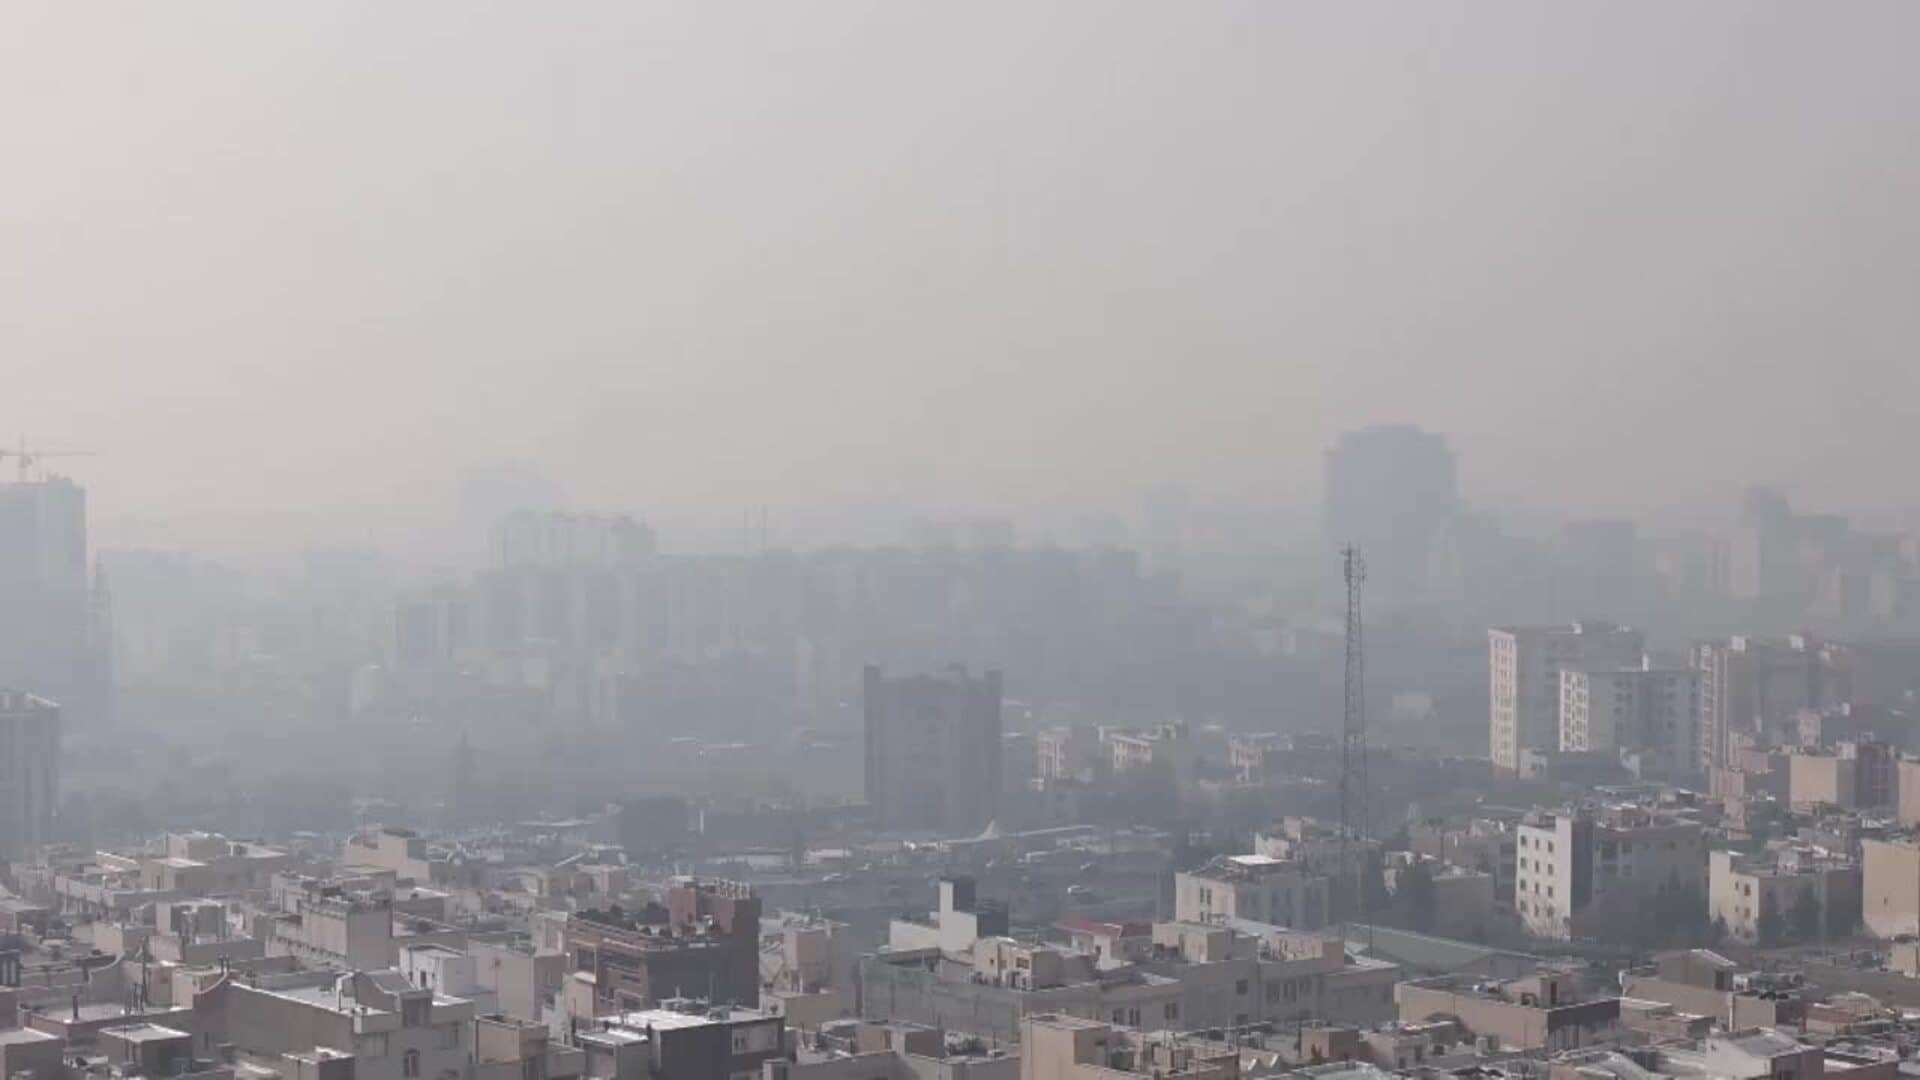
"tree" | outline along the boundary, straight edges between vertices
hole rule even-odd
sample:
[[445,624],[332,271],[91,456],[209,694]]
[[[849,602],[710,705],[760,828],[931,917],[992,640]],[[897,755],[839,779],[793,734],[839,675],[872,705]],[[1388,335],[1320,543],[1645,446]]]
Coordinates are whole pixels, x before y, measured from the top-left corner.
[[1437,922],[1437,890],[1433,876],[1425,861],[1415,861],[1397,876],[1398,899],[1407,927],[1418,932],[1430,932]]
[[1811,887],[1800,890],[1788,917],[1788,924],[1794,939],[1800,942],[1812,941],[1818,938],[1822,923],[1821,906]]

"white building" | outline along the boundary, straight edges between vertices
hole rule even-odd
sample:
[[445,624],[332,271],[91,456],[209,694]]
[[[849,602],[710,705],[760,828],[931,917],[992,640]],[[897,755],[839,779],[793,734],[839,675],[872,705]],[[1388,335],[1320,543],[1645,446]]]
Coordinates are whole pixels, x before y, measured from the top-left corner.
[[1237,919],[1282,926],[1300,930],[1314,930],[1329,924],[1330,879],[1297,862],[1260,855],[1237,855],[1218,857],[1196,871],[1175,874],[1175,921],[1210,925]]
[[1648,895],[1669,881],[1701,892],[1704,901],[1708,852],[1700,823],[1635,806],[1617,806],[1594,812],[1534,812],[1518,826],[1515,908],[1530,934],[1563,940],[1582,935],[1581,916]]
[[1571,669],[1619,669],[1639,666],[1645,645],[1643,632],[1606,623],[1584,622],[1562,625],[1489,629],[1490,716],[1490,753],[1494,766],[1510,773],[1518,770],[1522,750],[1553,750],[1559,747],[1560,672]]

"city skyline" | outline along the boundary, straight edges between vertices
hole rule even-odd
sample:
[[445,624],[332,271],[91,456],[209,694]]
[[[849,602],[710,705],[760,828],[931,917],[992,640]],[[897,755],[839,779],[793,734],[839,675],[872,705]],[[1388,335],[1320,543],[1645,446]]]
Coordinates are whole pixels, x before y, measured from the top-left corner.
[[244,534],[286,549],[352,515],[378,536],[448,504],[461,468],[524,459],[565,478],[578,506],[731,518],[739,508],[902,498],[956,506],[1110,505],[1166,483],[1233,500],[1312,505],[1322,451],[1341,430],[1406,421],[1449,435],[1471,500],[1631,513],[1718,500],[1730,476],[1838,510],[1874,502],[1920,394],[1901,343],[1915,327],[1900,287],[1916,270],[1899,197],[1917,167],[1910,144],[1880,137],[1914,87],[1903,50],[1920,17],[1908,4],[1849,4],[1844,16],[1792,5],[1698,4],[1653,13],[1611,6],[1218,4],[1174,14],[1151,5],[990,5],[909,17],[881,3],[828,4],[777,12],[587,5],[565,24],[508,8],[448,21],[445,6],[341,5],[263,21],[242,4],[113,12],[32,2],[9,9],[19,50],[0,97],[19,152],[0,189],[13,284],[0,300],[14,432],[103,455],[73,469],[120,533],[158,543]]

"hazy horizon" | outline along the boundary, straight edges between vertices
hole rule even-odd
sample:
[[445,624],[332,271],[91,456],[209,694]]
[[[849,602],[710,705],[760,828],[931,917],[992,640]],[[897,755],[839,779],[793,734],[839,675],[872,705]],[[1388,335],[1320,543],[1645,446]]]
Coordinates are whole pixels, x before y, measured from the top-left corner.
[[447,520],[462,469],[513,459],[563,478],[573,503],[724,523],[746,509],[896,503],[1031,513],[1135,505],[1142,490],[1177,484],[1203,497],[1309,510],[1318,499],[1322,453],[1342,429],[1410,421],[1449,437],[1473,502],[1614,512],[1725,514],[1745,483],[1775,483],[1801,506],[1840,510],[1887,502],[1920,400],[1912,303],[1920,143],[1900,139],[1920,78],[1905,54],[1920,24],[1913,5],[1121,4],[643,6],[466,4],[92,5],[60,0],[9,5],[0,109],[13,147],[0,181],[0,351],[7,380],[0,439],[98,451],[60,466],[91,490],[98,542],[262,547],[387,537]]

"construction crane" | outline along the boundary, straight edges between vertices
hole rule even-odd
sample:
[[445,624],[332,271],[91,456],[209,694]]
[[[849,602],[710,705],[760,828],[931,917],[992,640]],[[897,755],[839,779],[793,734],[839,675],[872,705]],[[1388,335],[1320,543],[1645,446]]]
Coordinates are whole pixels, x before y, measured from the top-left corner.
[[[1368,907],[1366,866],[1368,859],[1367,837],[1369,832],[1366,715],[1364,699],[1364,656],[1361,594],[1366,572],[1364,559],[1357,547],[1350,545],[1342,549],[1346,602],[1346,627],[1341,766],[1339,786],[1342,875],[1351,874],[1354,891],[1351,898],[1368,930],[1371,945],[1372,925]],[[1357,841],[1358,865],[1351,859],[1350,841]]]
[[23,434],[20,440],[17,451],[0,448],[0,462],[9,457],[16,459],[19,483],[29,482],[31,468],[46,458],[57,457],[94,456],[94,452],[81,450],[30,450]]

